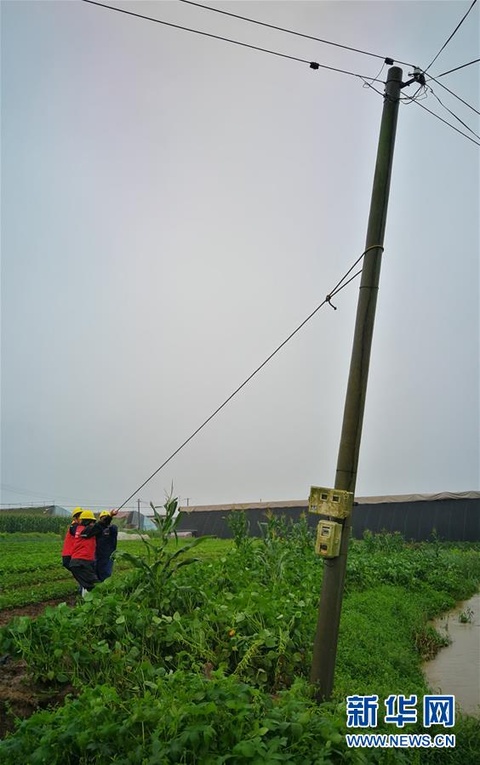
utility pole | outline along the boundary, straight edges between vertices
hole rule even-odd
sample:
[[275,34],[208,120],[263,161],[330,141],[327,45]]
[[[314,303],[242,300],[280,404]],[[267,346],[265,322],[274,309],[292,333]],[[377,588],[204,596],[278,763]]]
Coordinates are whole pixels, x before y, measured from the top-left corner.
[[140,505],[141,501],[140,498],[137,498],[137,523],[139,531],[141,529],[140,522]]
[[[387,211],[398,111],[403,72],[399,67],[391,67],[388,71],[374,177],[354,336],[341,437],[337,462],[335,488],[354,493],[355,489],[370,357]],[[344,519],[339,556],[325,561],[310,680],[316,687],[316,697],[319,702],[330,700],[332,691],[349,540],[351,529],[351,516]]]

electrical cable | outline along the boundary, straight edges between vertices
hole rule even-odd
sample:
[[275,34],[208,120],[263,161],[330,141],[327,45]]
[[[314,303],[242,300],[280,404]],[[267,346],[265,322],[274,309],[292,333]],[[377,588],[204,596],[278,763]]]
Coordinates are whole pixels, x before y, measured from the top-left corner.
[[473,0],[469,8],[463,17],[457,25],[453,31],[429,65],[423,72],[425,74],[437,59],[450,41],[456,33],[463,23],[473,8],[477,1],[478,0]]
[[384,93],[373,86],[370,81],[367,80],[362,78],[364,83],[364,85],[363,87],[367,88],[367,87],[373,90],[378,94],[382,96],[386,96],[385,95]]
[[476,141],[468,135],[464,133],[449,122],[441,117],[437,114],[426,107],[418,101],[414,101],[417,105],[428,112],[441,121],[466,138],[470,141],[480,147],[480,142]]
[[[2,491],[36,498],[36,502],[43,504],[52,505],[60,501],[64,507],[75,507],[81,505],[87,505],[91,507],[100,507],[109,506],[114,507],[115,503],[106,502],[98,504],[87,501],[83,502],[75,501],[75,504],[64,504],[74,502],[73,498],[53,492],[48,495],[43,491],[34,491],[30,489],[21,488],[7,483],[1,483],[0,487]],[[26,503],[14,502],[8,503],[0,503],[0,507],[3,505],[22,505]],[[30,502],[29,505],[34,505],[35,502]],[[40,501],[38,497],[44,497]]]
[[[421,85],[417,90],[413,96],[400,96],[399,101],[406,103],[410,103],[414,102],[420,98],[417,94],[425,87]],[[370,81],[364,79],[364,87],[368,87],[372,89],[376,93],[383,97],[385,99],[389,98],[385,93],[379,90],[372,85]]]
[[219,40],[268,54],[306,64],[312,69],[317,70],[320,68],[344,74],[362,79],[369,79],[368,77],[346,70],[293,56],[257,46],[249,44],[236,40],[176,24],[122,9],[92,0],[82,0],[82,2],[97,6],[103,8],[146,20],[166,26],[184,31]]
[[476,59],[462,65],[442,73],[436,76],[439,77],[445,76],[447,75],[460,70],[466,67],[476,63],[480,62],[480,58]]
[[[1,488],[2,492],[6,492],[36,498],[41,497],[45,497],[46,493],[42,491],[38,492],[13,486],[9,484],[1,484]],[[68,501],[73,501],[71,497],[67,498],[64,496],[53,493],[49,495],[48,499],[42,501],[52,504],[54,503],[53,497],[61,501],[63,500]]]
[[[376,76],[376,77],[370,80],[364,80],[364,84],[363,87],[365,88],[369,87],[376,91],[377,93],[381,92],[377,89],[373,87],[372,82],[377,82],[382,81],[379,79],[381,75],[386,64],[386,60],[382,64],[382,66]],[[383,80],[384,84],[386,83]]]
[[[362,272],[360,271],[347,280],[348,276],[369,250],[374,249],[383,249],[382,245],[375,245],[366,249],[327,296],[297,327],[244,381],[233,392],[163,463],[130,495],[118,509],[122,508],[190,442],[234,397],[257,374],[305,325],[321,308],[327,304],[331,305],[330,300],[348,284]],[[335,306],[331,306],[335,311]]]
[[[441,117],[437,114],[426,107],[419,103],[420,99],[417,95],[420,89],[428,88],[443,107],[476,137],[480,139],[480,135],[478,135],[465,123],[455,114],[448,109],[440,100],[429,86],[421,86],[416,92],[413,97],[400,97],[400,102],[416,103],[438,119],[475,144],[480,146],[480,144],[468,135],[464,133],[449,122]],[[365,84],[372,88],[377,94],[384,96],[380,91],[372,86],[365,80]]]
[[[298,32],[293,30],[257,20],[217,8],[188,0],[177,0],[188,5],[195,6],[210,11],[238,19],[261,26],[283,32],[314,41],[376,58],[382,59],[391,58],[377,54],[327,40],[303,33]],[[392,64],[396,63],[408,66],[413,66],[413,64],[392,59]]]
[[443,103],[430,86],[426,86],[428,89],[444,109],[459,122],[471,133],[480,140],[480,136],[473,130],[461,119]]
[[419,86],[413,95],[414,96],[407,96],[407,95],[400,97],[400,101],[404,102],[407,106],[408,105],[420,99],[420,92],[425,89],[424,85],[420,84]]
[[44,492],[36,492],[31,490],[23,489],[13,486],[9,484],[1,484],[1,490],[11,493],[36,497],[44,495]]
[[460,97],[441,82],[434,77],[430,76],[427,81],[428,83],[432,80],[437,84],[462,103],[473,111],[478,115],[480,115],[480,111],[478,110],[470,104]]

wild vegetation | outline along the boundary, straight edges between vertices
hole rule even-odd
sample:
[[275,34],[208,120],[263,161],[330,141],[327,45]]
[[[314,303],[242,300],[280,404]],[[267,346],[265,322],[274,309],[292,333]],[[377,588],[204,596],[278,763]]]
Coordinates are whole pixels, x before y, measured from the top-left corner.
[[[32,681],[50,687],[68,687],[72,692],[60,707],[41,711],[18,723],[17,730],[0,743],[0,760],[8,765],[20,762],[74,765],[189,763],[203,765],[297,763],[301,765],[325,765],[329,763],[438,763],[472,765],[480,760],[480,728],[478,720],[458,716],[456,750],[350,750],[345,743],[346,695],[375,693],[382,699],[393,693],[422,695],[428,692],[421,670],[421,661],[434,655],[443,642],[427,621],[477,590],[480,582],[480,553],[476,550],[432,543],[408,547],[399,535],[370,536],[351,544],[333,702],[317,706],[308,679],[323,563],[313,552],[313,540],[305,519],[293,525],[274,515],[263,524],[261,540],[250,537],[244,515],[232,515],[234,542],[215,557],[199,558],[201,539],[168,541],[175,528],[176,499],[170,498],[165,505],[166,517],[156,516],[158,533],[135,550],[118,556],[131,569],[94,589],[75,609],[64,605],[48,609],[36,621],[20,616],[0,631],[0,652],[26,661]],[[403,730],[425,732],[417,723]]]

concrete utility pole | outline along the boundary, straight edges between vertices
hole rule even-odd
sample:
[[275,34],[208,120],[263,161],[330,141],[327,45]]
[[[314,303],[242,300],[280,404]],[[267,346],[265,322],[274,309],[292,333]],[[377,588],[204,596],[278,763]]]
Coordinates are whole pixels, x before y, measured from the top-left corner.
[[140,505],[141,501],[138,497],[137,500],[137,523],[139,531],[141,527],[140,516]]
[[[392,67],[388,70],[368,225],[353,344],[334,488],[355,493],[355,488],[372,339],[387,211],[397,120],[403,72],[399,67]],[[313,648],[313,657],[310,680],[316,687],[317,700],[321,702],[330,699],[332,691],[349,540],[351,529],[351,517],[344,520],[339,556],[325,561],[316,635]]]

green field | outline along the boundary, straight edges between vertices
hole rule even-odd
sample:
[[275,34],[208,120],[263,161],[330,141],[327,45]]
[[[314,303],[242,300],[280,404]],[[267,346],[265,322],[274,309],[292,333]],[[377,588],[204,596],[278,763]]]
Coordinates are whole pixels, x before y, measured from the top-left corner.
[[[76,594],[77,586],[71,574],[62,566],[61,551],[64,537],[54,534],[15,533],[17,534],[0,534],[0,611],[34,604],[53,599],[61,598]],[[199,554],[203,557],[209,557],[228,548],[231,543],[226,540],[206,540]],[[143,554],[145,547],[144,543],[138,539],[136,534],[132,534],[132,540],[118,540],[118,551]],[[131,566],[128,562],[119,560],[114,569],[114,576],[122,576]],[[172,548],[175,542],[170,542]]]
[[[477,765],[480,760],[480,721],[459,714],[453,729],[457,742],[454,749],[356,749],[346,746],[346,696],[377,694],[382,703],[391,694],[422,697],[429,692],[420,665],[445,643],[429,624],[429,620],[475,592],[480,585],[480,552],[475,547],[432,544],[406,545],[398,535],[368,535],[364,541],[351,543],[338,651],[334,695],[330,704],[316,705],[308,680],[323,564],[313,551],[313,541],[305,523],[290,525],[272,518],[265,527],[263,539],[252,540],[238,518],[234,542],[191,540],[168,541],[165,533],[149,544],[125,541],[115,575],[73,608],[61,604],[33,620],[22,616],[0,631],[0,651],[24,659],[31,673],[31,681],[53,689],[68,686],[72,694],[57,708],[41,711],[26,720],[0,744],[0,761],[6,765],[25,764],[78,765],[194,763],[200,765],[297,763],[301,765],[325,765],[338,763],[398,765]],[[10,558],[20,577],[32,571],[23,562],[34,547],[40,572],[59,568],[59,540],[12,542]],[[420,715],[416,723],[407,723],[400,733],[425,733]],[[399,729],[380,718],[375,732],[399,733]],[[2,538],[2,552],[10,545]]]

